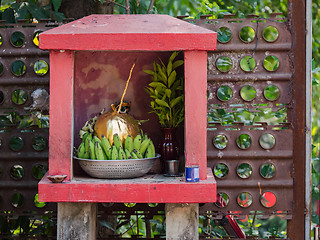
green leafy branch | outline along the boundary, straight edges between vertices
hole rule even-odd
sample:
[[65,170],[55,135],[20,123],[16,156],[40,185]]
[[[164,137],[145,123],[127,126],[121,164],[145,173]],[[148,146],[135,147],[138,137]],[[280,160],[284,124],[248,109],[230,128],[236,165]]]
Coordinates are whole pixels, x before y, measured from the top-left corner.
[[3,115],[0,115],[0,129],[4,129],[8,127],[16,127],[19,129],[24,129],[29,127],[36,126],[39,128],[49,128],[49,116],[47,115],[42,114],[41,112],[36,111],[30,113],[32,114],[28,115],[21,115],[15,112],[11,112],[7,114]]
[[145,89],[149,94],[151,98],[150,105],[153,113],[157,114],[160,123],[162,127],[167,128],[174,128],[178,126],[184,119],[184,92],[183,94],[184,85],[183,78],[179,78],[175,69],[184,64],[183,60],[178,60],[174,61],[178,54],[178,52],[174,52],[170,57],[166,66],[160,58],[160,64],[155,62],[153,64],[153,70],[145,70],[144,72],[152,76],[152,82]]
[[37,5],[37,2],[30,0],[26,1],[17,1],[9,5],[4,6],[0,10],[0,20],[4,20],[8,23],[15,23],[21,19],[28,19],[32,22],[35,18],[38,22],[42,19],[53,19],[60,22],[65,18],[64,14],[58,11],[61,5],[62,0],[51,0],[48,5],[42,6]]

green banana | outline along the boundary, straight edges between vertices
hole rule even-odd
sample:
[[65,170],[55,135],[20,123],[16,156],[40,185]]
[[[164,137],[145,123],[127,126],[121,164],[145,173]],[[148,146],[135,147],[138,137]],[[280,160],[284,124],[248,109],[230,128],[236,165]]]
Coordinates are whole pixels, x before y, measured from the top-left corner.
[[111,151],[111,160],[117,160],[118,158],[118,151],[116,146],[114,144]]
[[138,159],[137,155],[132,151],[131,153],[132,159]]
[[93,139],[94,142],[99,142],[101,145],[101,140],[96,136],[94,136]]
[[99,142],[95,142],[95,146],[94,144],[96,157],[98,160],[106,160],[104,153],[101,146]]
[[89,133],[86,138],[85,143],[84,141],[85,147],[85,151],[89,152],[89,140],[92,140],[92,134]]
[[154,145],[152,141],[151,140],[148,148],[152,149],[151,150],[151,154],[152,152],[151,157],[155,157],[155,149]]
[[133,151],[138,158],[141,159],[143,158],[142,154],[137,150],[135,148]]
[[116,146],[116,147],[119,152],[120,146],[122,146],[122,143],[120,138],[118,134],[117,133],[113,135],[113,145]]
[[127,159],[132,159],[132,157],[129,150],[127,149],[125,149],[126,160]]
[[84,159],[90,159],[90,155],[89,151],[85,151],[84,154],[83,160]]
[[85,142],[90,133],[88,132],[87,132],[83,135],[82,140],[82,142]]
[[146,139],[142,141],[144,142],[141,143],[141,147],[140,147],[139,151],[143,156],[145,152],[150,143],[150,139]]
[[140,150],[142,139],[140,134],[138,134],[135,138],[133,142],[133,149],[137,150],[138,151]]
[[146,157],[144,158],[151,158],[155,157],[155,150],[153,142],[150,140],[150,144],[149,144],[144,156]]
[[149,145],[146,151],[144,156],[146,157],[144,158],[152,158],[153,157],[152,152],[151,145]]
[[126,159],[126,155],[122,147],[120,147],[119,150],[118,156],[120,160]]
[[107,159],[109,159],[110,161],[111,157],[111,146],[109,140],[103,135],[102,134],[101,141],[101,146],[105,153],[107,157]]
[[128,135],[126,139],[125,140],[124,144],[124,148],[128,150],[130,153],[133,149],[133,140],[131,136],[132,135]]
[[83,142],[82,142],[79,147],[77,151],[78,158],[84,158],[85,151],[85,147]]
[[89,144],[89,147],[90,159],[96,159],[95,150],[94,144],[92,140],[88,140]]

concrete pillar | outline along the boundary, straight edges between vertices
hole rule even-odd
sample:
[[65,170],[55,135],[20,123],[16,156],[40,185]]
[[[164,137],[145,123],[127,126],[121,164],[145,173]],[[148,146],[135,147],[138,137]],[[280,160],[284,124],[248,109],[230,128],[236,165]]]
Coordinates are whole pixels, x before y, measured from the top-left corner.
[[199,240],[199,204],[165,204],[166,220],[166,240]]
[[57,240],[96,240],[96,229],[97,207],[97,203],[58,203],[58,213]]

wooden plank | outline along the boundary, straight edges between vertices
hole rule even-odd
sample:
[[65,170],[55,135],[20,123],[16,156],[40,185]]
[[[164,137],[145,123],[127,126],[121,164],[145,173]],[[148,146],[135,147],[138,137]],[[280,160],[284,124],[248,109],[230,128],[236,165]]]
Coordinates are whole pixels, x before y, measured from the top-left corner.
[[208,168],[208,175],[207,180],[201,180],[198,182],[185,182],[184,177],[172,178],[165,177],[161,175],[147,175],[144,177],[133,179],[124,179],[120,180],[104,179],[82,178],[69,180],[62,183],[51,183],[47,178],[46,174],[38,185],[39,189],[39,201],[44,202],[124,202],[147,203],[204,203],[216,201],[216,182],[213,176],[211,169]]
[[295,130],[293,137],[294,141],[293,152],[294,160],[293,158],[294,170],[294,196],[292,216],[292,220],[288,221],[287,230],[288,228],[288,239],[306,239],[305,236],[311,234],[306,232],[305,213],[311,209],[307,209],[305,195],[306,197],[306,181],[305,174],[311,174],[306,172],[306,131],[308,131],[306,123],[307,116],[306,115],[306,0],[297,0],[299,1],[288,0],[288,16],[291,21],[292,41],[294,44],[291,55],[294,69],[295,69],[292,81],[293,81],[293,92],[295,107],[293,112],[289,119],[293,124]]
[[[307,0],[306,3],[306,102],[305,100],[306,106],[306,130],[307,128],[306,135],[306,161],[305,165],[306,167],[305,171],[306,171],[305,177],[306,189],[305,204],[307,210],[305,216],[305,239],[311,239],[311,229],[312,195],[312,176],[311,172],[312,172],[311,168],[312,150],[312,136],[311,132],[312,126],[312,22],[312,0]],[[319,199],[318,201],[318,216],[319,214]]]

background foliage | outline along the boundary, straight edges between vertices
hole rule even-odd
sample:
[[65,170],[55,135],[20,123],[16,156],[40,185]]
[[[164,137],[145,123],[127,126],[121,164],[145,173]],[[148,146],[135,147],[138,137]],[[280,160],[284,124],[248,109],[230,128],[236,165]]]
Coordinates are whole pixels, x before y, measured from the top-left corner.
[[[239,17],[244,17],[248,14],[257,14],[262,17],[266,17],[273,12],[281,12],[286,16],[287,8],[287,0],[218,0],[214,1],[204,0],[155,0],[151,8],[151,13],[168,14],[173,16],[186,15],[196,18],[203,14],[212,14],[214,18],[219,18],[226,14],[234,13]],[[320,147],[320,104],[318,104],[320,97],[320,29],[319,25],[320,17],[320,0],[312,0],[312,7],[313,35],[312,41],[313,61],[313,68],[312,72],[313,76],[312,83],[313,87],[312,104],[312,139],[313,143],[312,154],[312,198],[313,202],[312,213],[312,222],[319,225],[319,216],[316,215],[317,208],[316,204],[320,197],[319,191],[320,173],[319,151]],[[69,0],[24,0],[20,1],[6,0],[0,0],[0,19],[7,20],[7,22],[13,23],[20,19],[35,19],[52,18],[60,21],[65,17],[63,9],[63,3]],[[130,13],[139,14],[147,12],[150,5],[150,1],[136,0],[129,0],[130,9]],[[211,117],[225,121],[231,121],[235,118],[241,118],[245,121],[251,121],[250,116],[248,117],[245,112],[233,116],[229,115],[222,110]],[[267,230],[271,225],[266,226],[255,222],[249,219],[243,226],[248,225],[246,229],[257,229],[262,227]],[[125,13],[126,8],[114,5],[113,13]],[[116,0],[116,3],[125,6],[126,0]],[[99,0],[92,0],[92,4],[96,4]],[[24,220],[20,222],[24,224],[22,228],[26,229]],[[14,117],[17,121],[22,121],[18,117]],[[6,120],[11,119],[0,119],[0,123]],[[280,229],[276,233],[282,234]],[[16,227],[17,222],[11,225]],[[282,224],[277,224],[273,226],[279,226]],[[5,229],[0,229],[1,233]],[[271,220],[275,222],[278,220]]]

